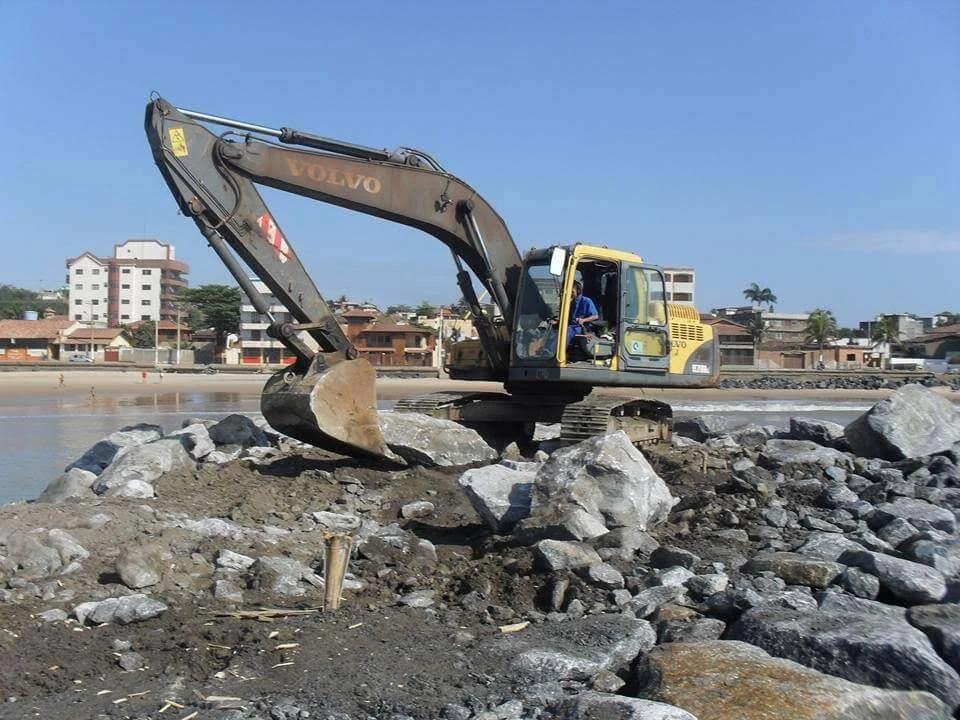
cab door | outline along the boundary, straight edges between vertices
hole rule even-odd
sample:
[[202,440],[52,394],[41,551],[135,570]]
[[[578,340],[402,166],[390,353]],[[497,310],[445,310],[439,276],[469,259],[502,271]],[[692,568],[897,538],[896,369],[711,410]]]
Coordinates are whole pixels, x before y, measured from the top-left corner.
[[669,322],[663,275],[659,269],[644,264],[624,262],[621,267],[621,303],[620,307],[619,346],[620,369],[626,371],[667,373],[669,369],[670,351]]

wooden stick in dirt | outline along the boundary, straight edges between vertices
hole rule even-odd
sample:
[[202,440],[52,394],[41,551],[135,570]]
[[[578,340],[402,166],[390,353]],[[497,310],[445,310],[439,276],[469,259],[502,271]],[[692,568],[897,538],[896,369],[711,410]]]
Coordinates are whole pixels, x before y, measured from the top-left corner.
[[325,554],[324,571],[325,591],[324,612],[334,611],[340,608],[342,587],[346,572],[352,544],[352,539],[350,535],[327,533],[325,537]]

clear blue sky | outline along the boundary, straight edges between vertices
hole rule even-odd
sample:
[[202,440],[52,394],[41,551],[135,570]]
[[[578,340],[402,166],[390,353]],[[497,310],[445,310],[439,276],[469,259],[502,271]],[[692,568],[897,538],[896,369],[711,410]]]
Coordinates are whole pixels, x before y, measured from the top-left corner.
[[[582,241],[634,250],[655,264],[696,266],[700,309],[742,302],[741,290],[753,280],[774,289],[785,312],[829,307],[845,325],[881,312],[960,310],[960,10],[957,1],[834,2],[411,3],[35,2],[5,0],[0,27],[0,129],[4,142],[0,186],[5,255],[0,281],[33,287],[61,285],[65,259],[87,249],[103,254],[128,237],[154,237],[176,244],[178,257],[191,264],[191,284],[229,280],[191,222],[181,217],[150,156],[142,127],[143,106],[153,89],[182,106],[274,126],[284,125],[369,145],[423,147],[485,195],[504,217],[521,249]],[[271,191],[266,199],[326,297],[347,294],[381,303],[455,300],[457,295],[449,252],[438,242],[411,229]]]

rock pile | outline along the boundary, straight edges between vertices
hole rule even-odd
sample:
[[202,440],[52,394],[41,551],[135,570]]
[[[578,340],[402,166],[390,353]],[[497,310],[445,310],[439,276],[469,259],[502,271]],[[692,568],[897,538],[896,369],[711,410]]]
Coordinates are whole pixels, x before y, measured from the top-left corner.
[[[107,632],[101,623],[128,628],[110,663],[133,677],[152,672],[170,688],[192,676],[196,693],[163,689],[188,712],[233,706],[231,720],[284,717],[499,720],[590,718],[702,720],[907,718],[948,720],[960,707],[960,447],[955,418],[921,386],[907,386],[847,427],[796,418],[788,431],[704,419],[679,424],[675,444],[638,450],[619,432],[560,448],[547,436],[535,458],[517,459],[516,447],[501,457],[470,431],[456,432],[428,418],[385,413],[390,447],[411,466],[375,468],[317,454],[243,416],[188,424],[175,434],[140,425],[106,437],[56,480],[29,510],[48,510],[47,527],[70,516],[70,528],[0,530],[0,602],[36,608],[33,630],[73,624],[89,635]],[[278,622],[267,647],[244,626],[227,637],[225,625],[211,630],[210,607],[228,613],[260,607],[309,611],[323,600],[323,536],[346,528],[355,537],[343,615],[305,619],[294,633]],[[223,653],[218,664],[191,658],[182,672],[176,643],[155,644],[183,624],[206,638],[181,642]],[[180,487],[210,488],[220,482],[243,483],[218,504],[207,495],[176,504]],[[248,678],[272,678],[292,666],[291,680],[246,685]],[[154,712],[134,696],[123,711],[144,716]],[[113,530],[112,549],[102,544],[104,522]],[[334,678],[307,688],[303,677]]]

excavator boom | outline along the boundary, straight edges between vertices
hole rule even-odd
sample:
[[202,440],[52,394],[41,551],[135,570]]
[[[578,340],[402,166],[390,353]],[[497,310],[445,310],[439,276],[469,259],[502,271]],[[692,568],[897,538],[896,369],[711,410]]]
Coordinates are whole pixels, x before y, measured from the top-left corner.
[[[481,313],[467,266],[500,306],[504,318],[511,323],[521,275],[521,256],[502,219],[474,189],[446,171],[429,155],[409,148],[389,152],[329,139],[287,128],[274,129],[178,108],[158,97],[146,106],[145,128],[155,160],[182,212],[192,218],[258,311],[272,320],[267,332],[296,354],[296,364],[267,381],[261,404],[265,417],[275,429],[317,446],[348,455],[382,457],[388,454],[377,420],[373,370],[342,331],[289,241],[256,189],[255,182],[420,229],[440,239],[451,250],[458,272],[458,283],[477,320],[476,325],[493,377],[506,378],[510,355],[503,334]],[[289,311],[289,318],[276,318],[247,275],[241,259]],[[252,133],[312,149],[295,149],[254,138]],[[202,122],[234,128],[218,136],[206,128]]]

